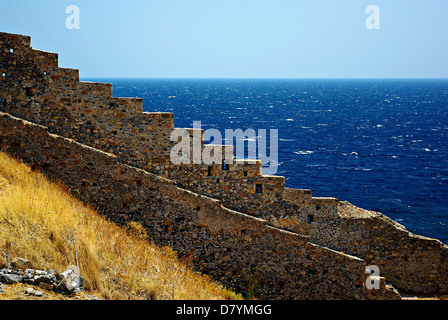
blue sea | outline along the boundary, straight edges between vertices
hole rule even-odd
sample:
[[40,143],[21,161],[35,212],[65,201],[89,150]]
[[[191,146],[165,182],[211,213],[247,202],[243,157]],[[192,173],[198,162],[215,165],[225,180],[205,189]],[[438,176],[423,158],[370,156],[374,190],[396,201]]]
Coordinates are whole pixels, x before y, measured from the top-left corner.
[[364,79],[360,80],[246,79],[84,79],[112,83],[114,97],[143,97],[145,111],[175,113],[175,127],[193,127],[193,121],[201,121],[202,129],[215,128],[224,133],[225,129],[278,129],[278,175],[285,176],[287,187],[311,189],[314,196],[335,197],[363,208],[378,211],[403,224],[409,231],[448,243],[448,80],[390,80]]

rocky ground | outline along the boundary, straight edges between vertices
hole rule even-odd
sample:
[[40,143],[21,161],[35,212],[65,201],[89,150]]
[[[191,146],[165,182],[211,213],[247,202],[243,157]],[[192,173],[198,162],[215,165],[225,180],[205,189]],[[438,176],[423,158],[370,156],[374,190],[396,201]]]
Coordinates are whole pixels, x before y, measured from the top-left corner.
[[79,299],[98,300],[95,296],[86,294],[83,289],[84,279],[72,269],[68,269],[60,274],[53,270],[45,270],[13,268],[4,268],[0,270],[0,300],[7,300],[11,299],[16,300],[51,299],[52,300]]
[[5,285],[0,283],[0,301],[9,300],[100,300],[99,298],[93,295],[88,294],[83,291],[76,293],[63,293],[52,290],[48,290],[35,286],[26,285],[22,283],[18,283],[10,285]]

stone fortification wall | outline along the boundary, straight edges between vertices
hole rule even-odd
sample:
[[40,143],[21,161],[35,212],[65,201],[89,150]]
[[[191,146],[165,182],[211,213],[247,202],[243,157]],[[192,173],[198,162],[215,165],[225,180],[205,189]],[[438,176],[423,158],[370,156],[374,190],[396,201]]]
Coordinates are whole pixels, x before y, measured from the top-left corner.
[[157,158],[166,159],[169,155],[170,134],[174,126],[173,113],[142,113],[142,99],[132,98],[112,98],[112,84],[80,82],[78,70],[58,68],[58,55],[31,49],[29,37],[0,33],[0,72],[3,76],[0,82],[1,102],[1,110],[19,116],[24,119],[49,127],[52,132],[65,136],[107,152],[114,153],[120,160],[132,164],[148,163]]
[[[382,275],[402,292],[427,295],[428,296],[444,294],[448,294],[448,246],[438,240],[416,235],[406,230],[404,226],[377,212],[368,211],[356,207],[347,202],[339,202],[338,218],[330,221],[324,221],[320,224],[319,229],[309,230],[310,241],[363,258],[368,265],[377,265]],[[323,229],[327,232],[318,232]]]
[[[33,49],[27,36],[0,33],[0,70],[2,77],[0,84],[1,105],[0,110],[41,125],[47,126],[51,132],[116,155],[119,161],[166,177],[176,182],[182,187],[221,200],[229,208],[261,217],[268,217],[274,209],[276,218],[272,221],[282,226],[291,225],[290,221],[306,221],[306,217],[301,214],[305,208],[299,205],[291,204],[287,205],[282,197],[285,181],[284,177],[274,176],[262,176],[261,171],[261,162],[250,163],[238,161],[224,169],[221,163],[210,166],[202,164],[175,165],[170,162],[170,152],[174,143],[169,139],[174,127],[174,115],[170,113],[152,113],[142,112],[142,99],[134,98],[112,98],[112,84],[80,82],[78,70],[58,67],[58,55]],[[229,148],[222,146],[224,155]],[[205,147],[201,135],[201,148]],[[233,157],[233,147],[229,150]]]
[[[310,190],[299,190],[286,188],[284,194],[285,198],[302,204],[308,203],[309,208],[308,215],[313,217],[306,220],[307,228],[300,225],[290,228],[308,236],[311,242],[364,259],[367,265],[377,265],[381,274],[397,288],[402,292],[425,295],[429,296],[448,293],[448,246],[435,239],[420,236],[407,231],[405,227],[380,213],[366,210],[356,207],[345,201],[339,202],[332,198],[320,199],[329,203],[329,207],[322,206],[324,202],[314,203]],[[315,206],[319,206],[318,210],[313,211]]]
[[[58,67],[58,55],[33,49],[27,36],[0,33],[0,110],[47,127],[50,133],[54,133],[100,150],[113,154],[118,162],[136,167],[174,181],[178,186],[220,201],[225,207],[261,218],[270,225],[310,237],[311,242],[333,249],[357,255],[373,264],[377,262],[384,274],[399,288],[427,294],[447,291],[446,247],[429,239],[425,240],[402,230],[397,224],[381,215],[381,219],[370,215],[364,210],[342,204],[335,198],[313,198],[311,191],[285,188],[285,177],[261,175],[261,161],[250,163],[242,161],[224,168],[221,163],[212,165],[198,164],[172,164],[169,157],[174,142],[169,138],[174,129],[174,115],[170,113],[142,113],[142,98],[112,98],[112,84],[80,82],[78,70]],[[109,199],[115,206],[114,214],[126,216],[131,212],[139,212],[139,205],[135,198],[120,195],[117,203]],[[87,179],[81,183],[93,192],[92,196],[98,193],[116,191],[111,186]],[[51,167],[52,163],[44,157],[38,161],[44,168]],[[218,146],[223,154],[234,152],[231,146]],[[195,129],[185,129],[192,138],[195,134]],[[167,219],[165,227],[169,230],[171,221]],[[200,149],[205,148],[201,135]],[[134,188],[136,182],[129,182],[130,188]],[[89,165],[79,170],[91,170]]]
[[[191,257],[197,269],[209,274],[213,278],[239,291],[245,291],[249,281],[256,281],[255,292],[256,297],[270,299],[362,299],[367,297],[363,286],[365,266],[364,260],[309,243],[306,237],[269,226],[264,220],[224,208],[219,201],[179,188],[172,182],[166,179],[118,162],[115,156],[49,133],[46,128],[0,112],[0,145],[12,155],[38,168],[51,179],[62,181],[72,194],[88,203],[117,223],[124,223],[130,219],[140,222],[145,226],[151,239],[159,245],[170,245],[179,252]],[[381,298],[400,298],[395,291],[384,288]]]

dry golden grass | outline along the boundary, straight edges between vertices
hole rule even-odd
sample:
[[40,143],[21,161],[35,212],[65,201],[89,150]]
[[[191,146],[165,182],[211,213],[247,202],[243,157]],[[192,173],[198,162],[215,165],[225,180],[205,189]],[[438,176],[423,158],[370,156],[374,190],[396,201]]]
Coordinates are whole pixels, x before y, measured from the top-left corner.
[[127,229],[123,229],[101,217],[94,211],[68,195],[63,187],[50,182],[40,173],[34,172],[27,166],[0,152],[0,267],[8,265],[6,255],[11,258],[18,257],[29,259],[32,268],[53,269],[62,273],[69,265],[76,265],[76,252],[78,257],[80,273],[86,281],[85,290],[103,299],[175,299],[190,300],[233,299],[238,297],[207,277],[192,271],[178,261],[173,251],[169,248],[160,248],[150,243],[144,229],[137,223],[130,223]]

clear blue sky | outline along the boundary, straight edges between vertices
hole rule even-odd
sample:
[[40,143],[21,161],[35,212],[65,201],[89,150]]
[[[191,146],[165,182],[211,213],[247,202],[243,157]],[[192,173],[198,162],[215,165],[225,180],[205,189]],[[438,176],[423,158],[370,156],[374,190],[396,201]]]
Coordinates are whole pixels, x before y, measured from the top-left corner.
[[[11,0],[0,2],[0,31],[31,35],[33,48],[59,53],[60,67],[79,68],[82,78],[97,77],[194,78],[198,77],[221,78],[276,78],[415,77],[448,77],[448,0],[196,0],[80,0]],[[74,4],[80,8],[80,30],[66,29],[66,6]],[[368,30],[364,24],[368,16],[365,12],[368,5],[376,5],[380,10],[380,30]]]

